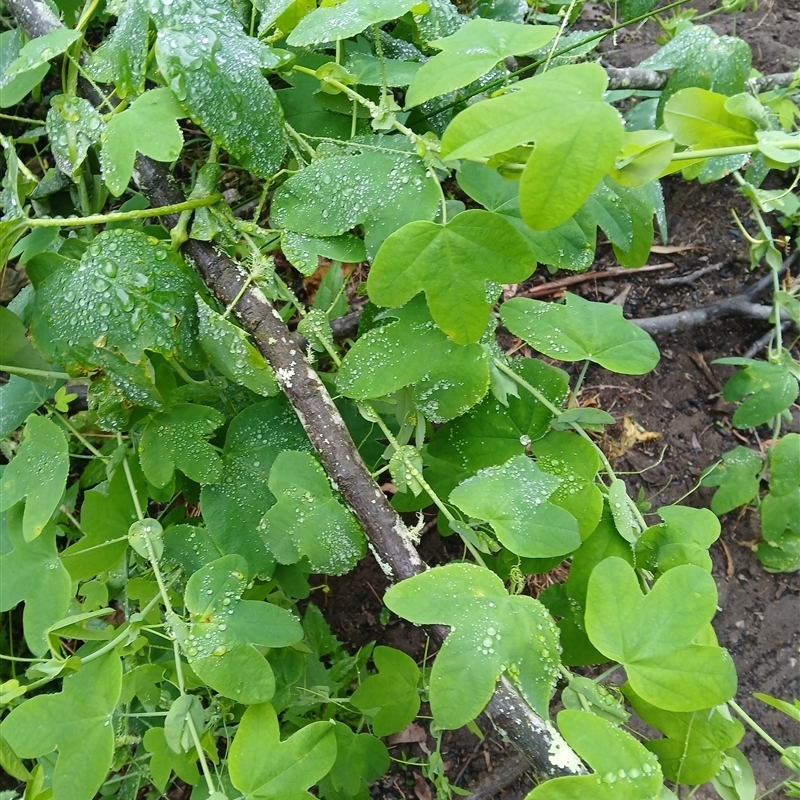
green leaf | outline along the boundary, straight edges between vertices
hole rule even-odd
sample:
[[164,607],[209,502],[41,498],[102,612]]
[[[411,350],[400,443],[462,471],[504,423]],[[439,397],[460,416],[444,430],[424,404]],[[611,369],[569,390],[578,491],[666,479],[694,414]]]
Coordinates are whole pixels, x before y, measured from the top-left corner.
[[327,237],[313,237],[291,231],[283,231],[281,239],[281,249],[286,257],[303,275],[310,276],[319,268],[319,256],[345,263],[359,263],[366,260],[366,253],[363,241],[349,234]]
[[120,659],[112,653],[82,666],[79,671],[65,678],[61,693],[39,695],[28,699],[13,710],[0,725],[0,732],[20,758],[34,758],[58,751],[58,757],[52,777],[53,795],[77,800],[92,800],[104,781],[112,764],[115,734],[112,716],[121,692],[122,669]]
[[158,88],[147,92],[136,98],[129,107],[109,120],[103,140],[101,155],[104,182],[113,196],[120,196],[127,188],[132,175],[137,152],[158,161],[171,162],[178,158],[183,147],[183,136],[177,120],[186,116],[174,93],[169,88]]
[[673,568],[682,564],[693,564],[710,572],[712,567],[712,561],[707,549],[719,538],[721,528],[717,516],[707,509],[699,509],[676,505],[659,508],[657,513],[664,520],[663,524],[653,526],[644,531],[636,544],[637,565],[655,574],[660,575]]
[[19,73],[13,77],[7,75],[6,70],[19,56],[22,46],[22,32],[16,28],[11,30],[4,31],[0,36],[0,108],[15,106],[40,83],[49,70],[49,64],[43,63],[32,69]]
[[163,529],[159,521],[151,518],[136,520],[130,527],[128,533],[128,540],[134,551],[147,560],[158,562],[163,554]]
[[336,738],[334,732],[334,722],[319,721],[307,725],[285,740],[281,742],[278,718],[272,705],[266,703],[249,707],[243,715],[229,752],[229,769],[233,785],[247,797],[269,798],[269,800],[301,800],[312,796],[306,791],[330,771],[336,759]]
[[[32,774],[25,766],[22,761],[12,750],[4,738],[0,734],[0,767],[11,777],[18,781],[25,782],[31,780]],[[16,793],[12,793],[12,797],[16,797]],[[4,688],[7,684],[3,684]]]
[[522,298],[515,298],[504,303],[501,309],[501,319],[511,333],[523,339],[544,354],[562,361],[590,360],[612,371],[624,374],[643,374],[653,369],[659,361],[658,348],[646,332],[624,319],[621,307],[588,301],[576,295],[567,293],[565,305]]
[[174,470],[178,469],[191,479],[201,484],[214,483],[218,480],[222,471],[222,461],[215,449],[207,441],[214,431],[224,423],[226,417],[217,410],[200,405],[183,403],[174,405],[167,411],[155,414],[144,430],[139,445],[140,464],[147,479],[156,487],[163,487],[174,477]]
[[394,585],[386,593],[384,600],[388,608],[409,621],[420,624],[442,624],[450,626],[450,633],[436,657],[430,676],[430,704],[435,721],[443,728],[454,729],[467,724],[483,710],[493,693],[498,680],[503,673],[515,683],[528,703],[540,714],[546,715],[558,672],[558,634],[554,623],[540,602],[526,596],[509,596],[500,578],[487,569],[466,562],[435,568]]
[[346,71],[355,76],[356,84],[367,86],[383,86],[382,69],[386,76],[386,86],[391,87],[407,87],[419,70],[421,65],[417,62],[386,58],[382,60],[367,53],[355,52],[350,56],[345,65]]
[[722,463],[716,465],[702,478],[701,486],[719,486],[711,501],[711,510],[719,516],[753,500],[758,493],[759,487],[758,476],[763,466],[762,459],[753,451],[741,446],[738,446],[731,451],[722,455]]
[[262,396],[277,395],[278,387],[271,369],[261,354],[249,341],[246,333],[223,316],[217,313],[197,295],[196,299],[198,312],[198,340],[214,367],[227,378],[248,388]]
[[550,502],[568,511],[578,522],[581,540],[585,540],[596,528],[600,520],[603,507],[603,496],[594,482],[600,466],[599,454],[593,445],[573,432],[552,431],[543,438],[530,444],[540,470],[559,477],[560,483],[550,498]]
[[714,709],[680,713],[662,710],[639,697],[628,683],[621,688],[635,711],[647,724],[664,734],[665,738],[651,740],[645,743],[646,747],[655,754],[667,779],[683,785],[696,785],[704,783],[716,776],[725,757],[725,751],[737,745],[744,736],[744,728],[738,720],[727,718]]
[[313,237],[332,237],[347,233],[356,226],[363,225],[367,255],[372,259],[386,237],[409,222],[433,219],[438,208],[439,196],[436,184],[427,174],[423,161],[413,152],[380,152],[368,150],[362,153],[319,158],[283,183],[276,191],[271,206],[271,221],[276,227]]
[[602,100],[607,81],[606,73],[596,63],[560,67],[521,82],[521,91],[475,104],[459,114],[447,128],[442,140],[442,156],[448,160],[492,156],[535,141],[535,147],[522,172],[520,187],[520,206],[523,219],[535,230],[553,228],[567,221],[580,207],[603,176],[613,167],[623,136],[622,123],[616,110]]
[[666,572],[647,595],[642,594],[636,573],[624,560],[615,557],[606,559],[595,567],[588,584],[586,607],[586,629],[592,643],[607,657],[621,663],[635,692],[648,702],[668,711],[695,711],[723,703],[734,696],[737,681],[735,668],[728,652],[718,646],[694,644],[705,633],[717,607],[717,590],[713,579],[707,571],[694,565],[680,565]]
[[[761,506],[762,536],[767,543],[773,546],[788,549],[800,549],[800,485],[791,492],[777,497],[770,492],[763,498]],[[796,540],[796,544],[792,547],[792,539]]]
[[800,386],[789,365],[735,357],[716,359],[713,363],[732,364],[745,367],[730,377],[723,388],[723,399],[729,402],[744,401],[733,415],[732,422],[737,428],[747,428],[771,422],[773,418],[791,406],[797,398]]
[[53,393],[56,388],[62,385],[64,381],[57,381],[44,385],[38,384],[16,375],[11,375],[9,381],[0,387],[0,438],[5,438],[15,431],[31,413],[40,407]]
[[164,721],[163,736],[164,742],[173,753],[187,753],[192,750],[193,742],[190,726],[192,723],[196,730],[202,730],[204,722],[204,712],[199,697],[187,694],[181,694],[171,705]]
[[641,186],[658,178],[668,166],[674,153],[674,138],[666,131],[640,130],[625,132],[622,146],[617,156],[614,168],[609,174],[618,183],[624,186],[633,187]]
[[[280,168],[288,143],[281,106],[262,69],[275,69],[282,60],[268,46],[245,34],[230,4],[217,0],[178,0],[172,3],[150,4],[149,10],[159,30],[155,48],[158,65],[169,86],[194,120],[221,146],[231,153],[243,167],[262,177],[270,177]],[[202,27],[198,30],[198,19],[202,19]]]
[[753,800],[756,796],[757,790],[756,783],[752,768],[746,757],[735,747],[726,752],[719,772],[711,782],[714,788],[723,800]]
[[23,442],[16,455],[5,469],[0,482],[0,511],[6,510],[26,497],[22,526],[24,539],[27,543],[39,536],[59,506],[64,491],[69,468],[69,460],[67,440],[60,427],[47,418],[31,415],[26,422]]
[[345,0],[337,5],[317,8],[301,20],[287,39],[287,43],[293,47],[319,44],[349,38],[362,32],[371,26],[399,18],[417,4],[415,0],[376,0],[366,3],[361,0]]
[[278,501],[264,516],[260,525],[260,531],[268,548],[282,565],[296,563],[303,555],[307,558],[313,572],[340,575],[350,571],[365,553],[365,537],[357,521],[333,494],[326,474],[314,457],[304,452],[286,451],[277,456],[270,471],[269,488]]
[[485,350],[478,344],[459,345],[454,343],[431,321],[423,298],[416,298],[402,308],[385,313],[394,320],[361,336],[345,357],[337,377],[337,389],[346,396],[358,400],[377,398],[390,394],[406,386],[414,386],[414,404],[429,420],[440,422],[461,415],[483,398],[489,388],[489,366]]
[[224,448],[222,473],[218,483],[204,486],[200,498],[204,521],[215,545],[224,553],[237,553],[245,557],[254,575],[263,576],[271,575],[275,562],[257,531],[262,517],[275,501],[268,484],[271,468],[279,453],[288,450],[310,450],[310,444],[295,414],[283,395],[249,406],[232,421],[228,429]]
[[506,179],[495,170],[476,162],[464,161],[458,172],[459,186],[471,197],[486,208],[504,216],[528,242],[535,258],[538,262],[559,268],[580,271],[587,269],[593,261],[595,249],[593,225],[585,224],[579,215],[568,220],[560,225],[545,231],[534,230],[523,221],[519,205],[519,182]]
[[604,687],[587,678],[574,674],[570,677],[568,685],[562,692],[561,701],[565,708],[583,710],[588,710],[602,718],[617,725],[626,723],[630,717],[621,698]]
[[577,521],[570,513],[547,501],[561,482],[559,478],[542,471],[525,455],[515,457],[501,466],[487,468],[463,482],[450,495],[450,500],[469,516],[489,522],[501,543],[512,552],[523,557],[540,558],[565,555],[577,549],[581,541]]
[[530,53],[543,47],[556,35],[557,27],[543,25],[529,26],[478,18],[467,21],[454,35],[428,43],[442,52],[427,61],[417,73],[409,87],[406,96],[406,107],[410,108],[438,96],[468,85],[496,67],[498,63],[510,56]]
[[536,267],[528,244],[502,216],[487,211],[471,210],[459,214],[446,225],[423,222],[410,223],[388,237],[376,255],[367,282],[370,299],[378,305],[389,307],[403,305],[419,292],[424,290],[433,320],[457,344],[469,344],[478,341],[486,330],[492,304],[487,301],[487,281],[511,284],[522,282],[532,274]]
[[68,572],[59,559],[56,544],[56,527],[54,523],[47,524],[41,535],[32,541],[26,543],[22,528],[22,504],[17,504],[0,517],[0,523],[5,529],[12,549],[0,555],[0,572],[4,578],[0,582],[0,612],[8,611],[21,602],[25,603],[23,614],[23,629],[26,644],[35,656],[44,656],[48,649],[46,632],[52,624],[66,616],[72,595],[72,582]]
[[164,532],[164,561],[170,564],[179,564],[186,575],[190,575],[198,570],[207,563],[217,559],[223,555],[217,547],[207,529],[201,526],[185,524],[169,526]]
[[143,2],[128,2],[121,4],[116,25],[106,39],[92,54],[86,65],[87,72],[97,81],[116,84],[116,93],[121,99],[142,93],[145,86],[145,77],[148,48],[148,28],[149,18]]
[[800,483],[800,433],[786,433],[771,450],[769,457],[770,473],[770,494],[777,497],[788,494],[795,490]]
[[147,730],[143,737],[143,744],[146,751],[152,754],[149,764],[150,775],[154,785],[160,792],[164,792],[169,782],[170,775],[173,771],[182,781],[194,786],[200,782],[200,775],[196,765],[197,758],[195,753],[176,753],[166,744],[163,728],[155,727]]
[[240,600],[248,582],[248,564],[240,555],[227,555],[208,564],[192,575],[186,586],[184,601],[192,621],[178,626],[178,639],[194,671],[200,679],[217,692],[245,704],[263,703],[274,695],[275,688],[274,675],[267,661],[254,646],[283,647],[296,643],[304,636],[299,622],[289,611],[265,602]]
[[361,711],[368,712],[378,709],[372,721],[372,730],[376,736],[385,737],[403,730],[416,717],[420,707],[420,698],[417,687],[421,673],[414,660],[401,651],[391,647],[379,646],[374,649],[372,657],[379,674],[368,676],[359,686],[350,698],[350,702]]
[[655,800],[662,788],[662,775],[658,761],[632,736],[608,721],[585,711],[567,709],[559,713],[557,719],[559,730],[573,750],[593,768],[595,774],[558,777],[541,783],[527,796],[526,800],[583,800],[590,797],[594,800]]
[[[4,306],[0,306],[0,364],[7,366],[46,371],[50,371],[51,366],[39,353],[27,337],[25,326],[17,315]],[[52,378],[31,375],[29,380],[43,384],[52,385]]]
[[89,148],[99,142],[105,125],[99,112],[85,99],[63,94],[51,98],[51,106],[47,115],[46,126],[57,168],[74,180],[79,173],[80,168],[87,155]]
[[697,149],[717,148],[756,143],[756,125],[751,120],[731,113],[726,109],[725,104],[728,98],[724,95],[698,88],[690,88],[682,90],[670,98],[664,109],[664,124],[678,144]]
[[388,770],[391,762],[389,754],[384,743],[374,736],[367,733],[355,734],[347,725],[337,724],[334,729],[337,753],[335,763],[329,774],[320,783],[320,796],[329,797],[328,783],[335,793],[333,797],[363,797],[368,785],[382,777]]
[[46,34],[31,40],[22,47],[18,57],[5,69],[5,78],[10,79],[46,64],[52,59],[64,53],[75,42],[82,37],[82,31],[58,27]]

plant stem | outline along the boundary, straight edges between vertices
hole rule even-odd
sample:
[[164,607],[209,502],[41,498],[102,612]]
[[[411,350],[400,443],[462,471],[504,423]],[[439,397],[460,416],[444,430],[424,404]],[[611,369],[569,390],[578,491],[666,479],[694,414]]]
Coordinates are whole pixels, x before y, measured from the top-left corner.
[[26,219],[27,227],[78,227],[86,225],[99,225],[137,219],[175,214],[201,207],[205,207],[213,205],[221,199],[221,194],[214,194],[207,197],[187,200],[183,202],[155,208],[145,209],[139,209],[122,212],[112,212],[108,214],[99,214],[82,217]]
[[103,454],[92,445],[88,441],[69,421],[66,417],[56,410],[52,408],[51,413],[59,419],[69,430],[84,446],[88,450],[96,457],[104,461],[108,461],[109,457]]
[[33,369],[0,364],[0,372],[4,372],[21,376],[29,375],[52,378],[55,380],[68,380],[71,376],[66,373],[53,371]]
[[735,700],[731,699],[728,704],[752,729],[756,733],[760,736],[777,751],[781,756],[787,751],[768,734],[738,705]]
[[[671,159],[671,163],[683,161],[697,160],[707,158],[741,154],[745,154],[758,151],[758,144],[751,144],[747,145],[733,146],[693,151],[689,150],[673,154]],[[787,140],[781,141],[777,141],[770,144],[773,146],[780,149],[800,149],[800,139]]]

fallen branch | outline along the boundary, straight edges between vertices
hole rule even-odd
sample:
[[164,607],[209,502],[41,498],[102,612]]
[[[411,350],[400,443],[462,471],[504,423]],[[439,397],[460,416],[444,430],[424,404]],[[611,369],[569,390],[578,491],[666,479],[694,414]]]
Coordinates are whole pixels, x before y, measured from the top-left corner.
[[474,788],[468,800],[493,800],[501,795],[504,790],[528,771],[529,765],[520,757],[511,757],[481,778]]
[[[300,339],[288,329],[278,313],[259,289],[251,285],[245,289],[247,275],[240,265],[208,243],[190,239],[183,245],[183,249],[212,293],[226,307],[233,305],[234,313],[273,369],[279,384],[287,396],[328,474],[364,529],[370,548],[381,567],[392,580],[401,580],[423,572],[427,568],[411,542],[405,525],[369,473],[332,399],[315,371],[305,357]],[[551,725],[535,714],[505,677],[501,678],[486,711],[494,724],[520,750],[539,776],[586,774],[585,768]],[[133,177],[140,190],[153,206],[164,206],[183,201],[185,197],[163,165],[138,154]],[[5,5],[29,37],[34,39],[62,25],[41,0],[5,0]],[[447,628],[432,625],[428,629],[433,639],[441,643],[447,635]],[[179,218],[175,215],[160,218],[166,227],[174,227]]]
[[[663,89],[670,75],[663,72],[638,68],[619,68],[603,64],[609,79],[609,89],[627,89],[649,91],[657,91]],[[798,76],[798,72],[783,72],[750,79],[747,83],[747,88],[757,93],[790,86]]]
[[672,269],[676,266],[672,261],[657,265],[649,265],[634,269],[628,268],[613,268],[597,272],[587,272],[571,275],[565,278],[536,285],[517,295],[532,298],[551,295],[566,287],[590,281],[621,277],[636,277],[637,274]]

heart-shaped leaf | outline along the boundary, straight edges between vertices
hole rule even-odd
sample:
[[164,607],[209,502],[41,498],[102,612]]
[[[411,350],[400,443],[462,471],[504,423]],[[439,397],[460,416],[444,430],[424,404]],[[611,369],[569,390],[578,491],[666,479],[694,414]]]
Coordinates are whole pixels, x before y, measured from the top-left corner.
[[368,3],[358,0],[345,0],[335,5],[325,6],[316,9],[301,19],[288,38],[287,43],[293,47],[318,44],[352,37],[375,25],[398,18],[410,10],[416,4],[415,0],[372,0]]
[[392,586],[383,597],[387,607],[400,616],[417,624],[447,624],[451,630],[436,658],[430,677],[430,704],[435,719],[442,728],[454,729],[465,725],[477,716],[487,704],[501,675],[506,674],[518,687],[528,703],[539,713],[545,715],[558,673],[558,635],[554,622],[539,602],[527,596],[509,596],[500,578],[488,570],[466,562],[437,567]]
[[511,333],[523,339],[544,354],[562,361],[590,360],[614,372],[625,374],[643,374],[653,369],[659,361],[659,350],[647,332],[624,319],[620,306],[588,301],[576,295],[566,294],[565,305],[522,298],[515,298],[504,303],[501,309],[501,319]]
[[379,306],[402,306],[419,292],[424,290],[433,320],[454,341],[460,344],[476,343],[485,332],[492,304],[487,301],[487,281],[510,284],[518,283],[528,278],[536,268],[536,263],[524,238],[500,215],[478,209],[460,213],[445,226],[423,221],[410,223],[394,233],[383,243],[374,260],[367,283],[370,299]]

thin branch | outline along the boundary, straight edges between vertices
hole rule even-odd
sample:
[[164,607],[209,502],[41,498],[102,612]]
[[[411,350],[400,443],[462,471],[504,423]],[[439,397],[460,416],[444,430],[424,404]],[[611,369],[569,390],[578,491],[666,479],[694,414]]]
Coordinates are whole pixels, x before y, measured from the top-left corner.
[[[669,77],[669,73],[638,68],[619,68],[603,64],[609,79],[609,89],[627,89],[649,91],[657,91],[663,89]],[[789,87],[798,76],[798,72],[785,72],[753,78],[747,82],[748,88],[758,93],[777,88]]]

